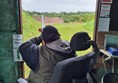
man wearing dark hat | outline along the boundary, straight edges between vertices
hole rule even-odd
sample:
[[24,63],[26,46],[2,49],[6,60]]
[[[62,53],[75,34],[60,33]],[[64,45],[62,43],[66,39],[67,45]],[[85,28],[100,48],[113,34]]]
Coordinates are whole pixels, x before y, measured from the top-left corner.
[[[69,43],[67,41],[60,39],[60,35],[58,31],[54,26],[48,25],[44,27],[40,36],[39,37],[35,37],[29,40],[22,44],[19,48],[19,50],[21,54],[23,59],[31,70],[29,77],[29,78],[28,82],[31,83],[45,83],[51,79],[53,72],[53,70],[56,64],[61,61],[71,57],[74,57],[75,56],[75,52],[71,50]],[[42,44],[40,47],[39,45],[42,43]]]

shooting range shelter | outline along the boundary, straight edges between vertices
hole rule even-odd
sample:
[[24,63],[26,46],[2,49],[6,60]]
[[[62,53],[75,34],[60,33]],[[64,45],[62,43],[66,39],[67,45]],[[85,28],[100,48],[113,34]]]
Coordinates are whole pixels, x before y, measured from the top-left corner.
[[[22,59],[18,56],[14,59],[15,57],[14,55],[20,54],[18,54],[18,47],[21,42],[22,36],[22,29],[21,24],[22,26],[21,17],[21,0],[1,0],[0,3],[0,83],[16,83],[16,80],[19,78],[24,76],[23,64]],[[117,37],[118,37],[118,8],[118,0],[97,0],[96,9],[96,17],[95,22],[94,39],[97,43],[99,47],[100,48],[104,48],[104,43],[106,35],[110,35],[111,42],[115,41],[113,40],[115,39],[116,42],[114,43],[118,42],[117,38],[112,38],[114,34]],[[98,65],[97,63],[96,68],[101,68],[101,70],[98,70],[96,76],[96,77],[98,81],[100,80],[102,75],[104,72],[101,72],[102,69],[103,71],[103,66],[101,62],[101,58],[98,59]],[[100,74],[101,74],[101,75],[97,75]],[[108,39],[107,41],[109,41]]]

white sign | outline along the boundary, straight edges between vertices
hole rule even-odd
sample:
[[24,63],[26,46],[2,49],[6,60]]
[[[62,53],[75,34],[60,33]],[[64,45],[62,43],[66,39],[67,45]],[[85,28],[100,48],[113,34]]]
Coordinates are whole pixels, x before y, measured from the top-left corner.
[[22,35],[20,34],[13,34],[13,48],[19,48],[19,47],[22,43]]
[[109,17],[111,5],[106,4],[102,4],[101,8],[100,17]]
[[23,60],[20,54],[18,49],[13,49],[14,61],[17,62],[23,61]]
[[108,32],[109,30],[109,26],[110,18],[99,18],[99,20],[98,31],[104,32]]

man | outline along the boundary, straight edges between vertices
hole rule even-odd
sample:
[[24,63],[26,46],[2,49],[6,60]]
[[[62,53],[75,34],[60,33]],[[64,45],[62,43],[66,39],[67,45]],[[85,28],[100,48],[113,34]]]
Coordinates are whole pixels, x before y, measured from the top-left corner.
[[[23,59],[31,70],[29,77],[29,78],[28,82],[31,83],[45,83],[51,79],[53,72],[53,70],[56,64],[61,61],[71,57],[74,57],[75,56],[75,52],[71,50],[69,43],[67,41],[60,39],[60,35],[58,31],[54,26],[48,25],[47,26],[43,28],[41,35],[42,36],[36,37],[35,37],[29,40],[22,44],[19,48],[19,50],[23,58]],[[40,45],[39,47],[40,43],[42,43],[41,47]]]

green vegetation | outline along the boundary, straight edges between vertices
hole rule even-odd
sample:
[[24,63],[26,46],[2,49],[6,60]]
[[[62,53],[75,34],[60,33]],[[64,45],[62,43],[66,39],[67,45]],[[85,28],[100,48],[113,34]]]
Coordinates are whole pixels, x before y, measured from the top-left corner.
[[[77,21],[72,22],[74,21],[72,21],[68,23],[69,22],[67,22],[60,24],[52,24],[50,25],[54,25],[59,31],[61,35],[61,38],[66,40],[70,41],[71,37],[76,33],[81,31],[85,31],[89,33],[88,34],[92,37],[90,38],[93,38],[94,20],[94,13],[91,13],[87,12],[89,13],[84,13],[82,14],[81,12],[81,15],[77,14],[74,14],[72,15],[71,13],[72,16],[70,16],[67,14],[66,13],[65,18],[63,14],[62,18],[63,16],[66,20],[66,18],[71,19],[71,17],[73,17],[73,18],[78,19],[80,19],[85,18],[82,20],[77,22]],[[31,15],[32,14],[28,15],[30,14],[26,12],[23,12],[22,15],[23,19],[22,17],[23,21],[23,39],[24,37],[23,41],[29,40],[27,39],[37,36],[41,35],[39,34],[41,33],[37,30],[40,28],[41,28],[41,23],[38,22],[32,18],[32,15],[36,14],[35,15],[37,14],[35,13]],[[25,73],[26,77],[28,76],[29,72],[29,68],[25,65]],[[82,55],[86,53],[92,49],[90,49],[88,50],[83,52],[79,52],[76,54],[81,55]],[[51,14],[55,16],[57,15]],[[76,18],[77,15],[78,16],[80,17],[78,17]],[[74,15],[76,16],[75,17],[74,16]]]
[[76,13],[70,12],[71,13],[63,12],[58,13],[52,12],[50,13],[46,12],[42,13],[38,12],[33,11],[35,12],[25,11],[24,12],[31,16],[39,16],[43,14],[48,17],[58,17],[63,19],[65,23],[76,22],[83,22],[81,23],[85,22],[90,21],[94,19],[94,14],[95,16],[94,12],[74,12]]
[[40,23],[35,20],[30,16],[24,12],[22,12],[23,28],[23,40],[25,41],[30,38],[34,36],[40,35],[39,34],[38,30],[41,26],[41,23]]
[[[40,12],[30,12],[30,11],[23,11],[22,15],[23,14],[23,30],[26,33],[24,34],[24,40],[28,39],[28,38],[31,38],[32,36],[36,36],[37,35],[38,36],[40,34],[38,31],[39,28],[41,28],[41,23],[38,22],[31,17],[35,15],[41,15],[41,14],[44,14],[44,16],[49,16],[49,17],[60,17],[60,18],[63,18],[65,22],[61,24],[50,24],[56,26],[62,35],[62,38],[64,38],[65,39],[65,37],[63,37],[64,36],[66,35],[66,38],[67,40],[70,40],[70,39],[74,33],[79,32],[79,31],[85,31],[88,32],[91,36],[94,34],[92,33],[93,32],[93,28],[94,27],[93,24],[94,24],[94,13],[93,12],[77,12],[77,13],[66,13],[66,12],[61,12],[61,13],[54,13],[53,11],[52,13],[45,12],[45,13],[40,13]],[[66,35],[67,33],[68,35]]]

